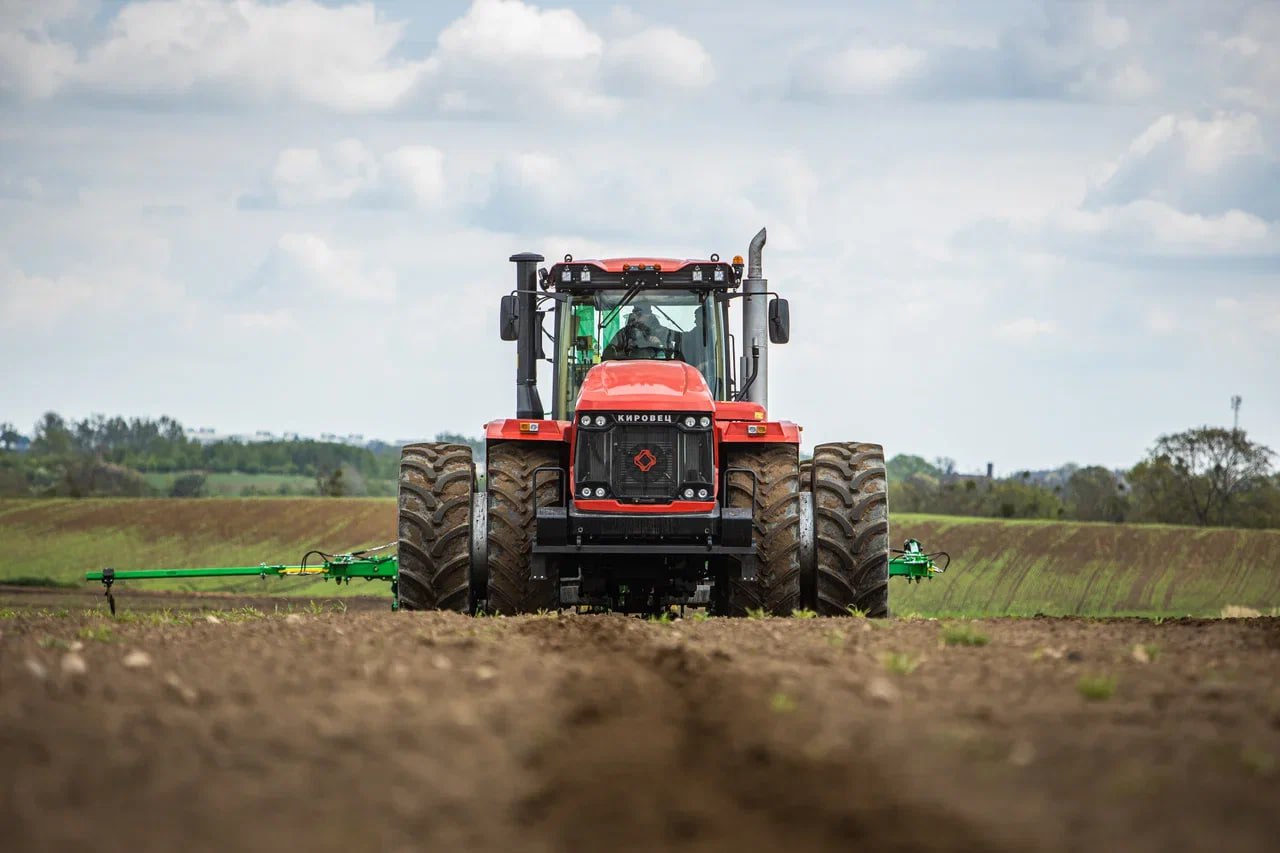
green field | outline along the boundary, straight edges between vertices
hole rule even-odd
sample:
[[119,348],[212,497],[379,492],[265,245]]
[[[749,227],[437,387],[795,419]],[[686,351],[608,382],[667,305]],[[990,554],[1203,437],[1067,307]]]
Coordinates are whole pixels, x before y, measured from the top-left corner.
[[1267,613],[1280,606],[1280,531],[966,518],[903,514],[892,519],[894,543],[909,536],[919,539],[929,550],[945,550],[952,555],[952,570],[928,582],[895,584],[890,594],[893,609],[897,614],[948,615],[1176,615],[1219,616],[1225,606],[1241,606]]
[[[395,501],[387,498],[249,498],[243,499],[64,499],[0,500],[0,582],[47,580],[67,584],[82,582],[84,572],[91,569],[165,568],[296,563],[307,550],[345,551],[385,544],[396,538]],[[340,587],[315,579],[170,580],[135,582],[138,588],[307,595],[332,594],[389,594],[386,582],[358,582]]]
[[[892,518],[895,544],[909,536],[920,539],[928,549],[949,551],[953,558],[950,572],[920,584],[894,579],[890,604],[899,615],[1070,615],[1217,616],[1229,604],[1269,612],[1280,606],[1280,531],[998,520],[901,514]],[[111,566],[122,569],[294,563],[311,547],[336,552],[383,544],[397,537],[394,499],[253,498],[249,499],[188,499],[0,500],[0,582],[35,579],[76,584],[87,570]],[[144,588],[284,593],[301,595],[334,594],[334,586],[316,580],[148,581]],[[385,583],[344,585],[342,593],[386,594]]]

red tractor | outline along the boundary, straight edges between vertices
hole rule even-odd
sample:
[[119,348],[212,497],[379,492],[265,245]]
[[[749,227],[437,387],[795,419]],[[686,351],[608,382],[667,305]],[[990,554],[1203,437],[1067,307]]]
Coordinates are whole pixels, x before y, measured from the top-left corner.
[[[501,301],[500,337],[518,344],[516,416],[487,424],[483,486],[468,446],[425,442],[404,447],[399,480],[399,602],[404,608],[511,614],[568,608],[654,614],[689,605],[720,615],[789,614],[801,608],[824,614],[888,615],[889,556],[885,461],[881,445],[853,442],[818,445],[811,461],[799,461],[800,426],[767,413],[768,346],[789,341],[789,303],[771,294],[761,268],[764,229],[751,240],[745,274],[743,260],[636,258],[561,261],[541,270],[542,255],[516,254],[517,288]],[[544,338],[552,343],[552,404],[547,414],[537,388],[537,363],[545,361]],[[729,330],[729,304],[741,298],[741,359]]]

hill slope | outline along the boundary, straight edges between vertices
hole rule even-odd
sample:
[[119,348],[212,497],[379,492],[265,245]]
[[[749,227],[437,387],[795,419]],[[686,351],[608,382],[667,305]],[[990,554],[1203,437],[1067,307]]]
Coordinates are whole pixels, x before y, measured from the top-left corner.
[[[953,559],[951,572],[915,586],[895,579],[890,601],[897,614],[945,615],[1120,614],[1218,615],[1225,605],[1241,605],[1265,611],[1280,605],[1280,531],[1263,531],[977,519],[902,514],[893,518],[893,541],[915,536],[929,549],[950,551]],[[120,568],[245,565],[295,562],[311,547],[336,552],[383,544],[396,538],[395,501],[390,499],[289,499],[145,500],[0,500],[0,580],[37,577],[76,583],[86,570],[110,565]],[[312,580],[152,582],[146,588],[332,594],[335,587]],[[383,593],[386,586],[359,583],[343,588],[342,593]]]
[[1018,521],[914,515],[894,517],[893,540],[897,543],[909,535],[920,540],[928,549],[949,551],[954,570],[925,583],[895,585],[890,596],[895,613],[986,615],[1219,615],[1225,605],[1239,605],[1266,611],[1280,605],[1280,531],[1064,522]]

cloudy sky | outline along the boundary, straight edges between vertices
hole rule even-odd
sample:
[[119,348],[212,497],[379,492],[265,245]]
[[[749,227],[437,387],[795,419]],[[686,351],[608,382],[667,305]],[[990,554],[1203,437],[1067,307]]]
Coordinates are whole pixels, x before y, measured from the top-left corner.
[[27,427],[43,412],[162,415],[226,431],[358,432],[391,440],[464,430],[513,411],[514,347],[496,340],[497,300],[513,283],[509,254],[732,256],[762,224],[770,227],[764,267],[772,285],[791,299],[794,338],[772,356],[771,410],[806,425],[806,441],[879,440],[891,451],[954,456],[962,469],[1132,463],[1159,433],[1230,420],[1229,396],[1243,395],[1242,422],[1254,436],[1280,449],[1280,2],[996,2],[583,2],[496,0],[418,3],[0,0],[0,418]]

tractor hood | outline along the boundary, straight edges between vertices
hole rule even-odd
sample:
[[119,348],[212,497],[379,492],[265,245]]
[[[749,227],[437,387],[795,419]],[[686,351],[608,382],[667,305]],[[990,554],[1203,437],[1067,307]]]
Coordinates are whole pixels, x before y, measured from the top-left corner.
[[711,412],[714,408],[712,394],[699,370],[681,362],[639,360],[635,361],[607,361],[593,367],[585,377],[577,403],[577,411],[609,410],[614,411],[634,410]]

